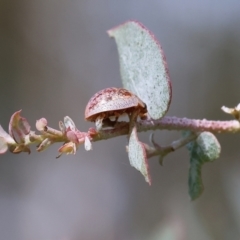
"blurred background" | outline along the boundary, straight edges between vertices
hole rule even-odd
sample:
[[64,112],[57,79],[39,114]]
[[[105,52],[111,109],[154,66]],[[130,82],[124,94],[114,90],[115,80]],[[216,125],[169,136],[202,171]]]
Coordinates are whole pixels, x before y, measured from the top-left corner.
[[[240,102],[240,2],[236,0],[222,1],[182,1],[162,0],[143,1],[127,0],[117,1],[77,0],[67,1],[41,0],[0,0],[0,98],[1,106],[0,123],[7,130],[10,117],[16,110],[23,109],[22,115],[27,118],[34,130],[36,118],[47,117],[50,126],[57,128],[59,120],[68,115],[74,120],[80,130],[85,131],[93,125],[84,121],[84,112],[86,104],[94,93],[106,87],[121,87],[117,49],[114,41],[106,35],[107,30],[130,19],[138,20],[153,32],[163,47],[167,60],[173,87],[173,98],[168,114],[182,117],[226,120],[231,118],[220,110],[222,105],[234,107]],[[156,158],[150,159],[150,166],[153,182],[151,188],[146,184],[140,173],[130,166],[125,149],[127,142],[126,136],[94,143],[93,151],[87,152],[81,147],[75,156],[66,156],[56,159],[58,146],[53,146],[41,154],[35,152],[33,146],[31,155],[24,154],[14,155],[9,153],[0,156],[0,239],[9,240],[116,240],[187,240],[240,239],[240,165],[239,134],[217,135],[222,145],[222,157],[213,163],[204,165],[202,173],[205,190],[202,196],[194,202],[189,201],[187,181],[189,162],[188,153],[184,148],[166,157],[164,167],[160,167]],[[165,145],[180,137],[178,132],[157,131],[154,136],[160,144]],[[148,142],[149,132],[140,135],[141,140]]]

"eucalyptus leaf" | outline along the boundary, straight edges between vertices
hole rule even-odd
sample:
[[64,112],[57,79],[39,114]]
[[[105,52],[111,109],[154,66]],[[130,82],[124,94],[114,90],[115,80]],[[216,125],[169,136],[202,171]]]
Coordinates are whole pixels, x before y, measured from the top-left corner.
[[196,140],[196,141],[198,145],[201,150],[202,155],[201,157],[204,161],[205,162],[210,162],[215,160],[218,158],[219,158],[221,152],[221,148],[220,144],[215,136],[210,132],[202,132],[198,137]]
[[196,142],[195,141],[191,143],[190,158],[190,164],[188,180],[189,193],[191,200],[195,200],[197,198],[201,195],[204,189],[204,185],[203,184],[201,175],[202,167],[203,163],[201,158],[199,155],[199,148]]
[[137,170],[141,172],[145,179],[145,181],[151,185],[151,178],[149,172],[148,161],[147,157],[146,150],[143,143],[139,141],[137,134],[137,131],[136,126],[132,128],[132,131],[130,135],[128,149],[128,153],[129,159],[131,166],[135,167]]
[[114,37],[117,45],[120,63],[120,70],[122,79],[123,87],[136,94],[140,99],[146,103],[150,117],[154,119],[158,119],[164,116],[168,109],[171,101],[171,86],[166,61],[160,44],[156,39],[153,34],[140,23],[134,21],[130,21],[108,31],[109,37]]
[[[190,153],[190,161],[189,176],[188,180],[189,190],[189,194],[191,198],[191,200],[194,200],[199,197],[202,193],[204,189],[201,174],[203,164],[207,162],[211,162],[218,158],[220,154],[221,150],[221,147],[217,139],[212,133],[208,132],[202,132],[197,138],[196,140],[191,142],[192,143],[187,144],[187,147]],[[185,135],[188,133],[184,133]]]

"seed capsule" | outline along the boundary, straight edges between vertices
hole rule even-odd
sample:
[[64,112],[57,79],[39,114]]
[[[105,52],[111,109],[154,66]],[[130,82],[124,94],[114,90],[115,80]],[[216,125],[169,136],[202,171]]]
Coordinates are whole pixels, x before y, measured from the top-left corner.
[[114,117],[118,120],[118,117],[124,114],[131,114],[134,110],[139,110],[139,116],[142,117],[146,114],[147,110],[146,108],[146,104],[141,101],[136,95],[123,88],[106,88],[96,93],[89,101],[86,107],[85,112],[85,120],[95,122],[97,130],[100,130],[102,127],[102,121],[105,119],[110,119]]

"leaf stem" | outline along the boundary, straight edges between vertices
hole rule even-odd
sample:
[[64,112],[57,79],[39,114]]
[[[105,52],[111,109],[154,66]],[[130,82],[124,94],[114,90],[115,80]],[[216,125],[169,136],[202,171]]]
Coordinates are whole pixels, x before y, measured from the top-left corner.
[[153,132],[150,136],[150,141],[154,147],[149,147],[151,146],[146,145],[146,149],[148,154],[148,158],[160,155],[159,161],[160,165],[163,165],[163,160],[166,155],[184,146],[190,142],[197,138],[198,134],[191,132],[192,133],[187,136],[182,137],[177,140],[174,141],[170,144],[166,146],[161,146],[157,144],[154,140],[153,136]]

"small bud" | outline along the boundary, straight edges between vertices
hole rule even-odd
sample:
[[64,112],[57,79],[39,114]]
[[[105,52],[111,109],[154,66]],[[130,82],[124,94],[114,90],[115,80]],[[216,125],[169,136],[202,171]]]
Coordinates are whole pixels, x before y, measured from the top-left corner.
[[37,149],[38,152],[40,152],[46,149],[53,143],[50,139],[47,138],[43,140],[40,144]]
[[78,144],[80,144],[84,143],[85,139],[85,138],[88,134],[85,132],[80,132],[78,129],[75,133],[77,137],[78,141]]
[[71,131],[67,131],[66,135],[69,141],[73,142],[74,143],[78,143],[78,138],[75,132],[70,130]]
[[29,154],[31,153],[30,148],[27,146],[20,144],[18,145],[13,149],[12,153],[19,154],[17,153],[26,152]]
[[89,128],[88,133],[89,136],[92,137],[96,136],[98,134],[95,128]]
[[221,110],[228,114],[231,114],[236,120],[240,120],[240,104],[239,104],[234,108],[229,108],[224,106],[223,105],[221,109],[223,109]]
[[39,131],[46,131],[47,125],[48,123],[46,119],[44,118],[42,118],[36,121],[36,129]]
[[73,121],[70,117],[66,116],[65,118],[64,116],[64,124],[66,129],[71,129],[73,131],[77,130],[76,129],[75,123]]
[[30,126],[27,120],[24,118],[20,116],[21,110],[16,112],[11,116],[11,117],[9,125],[9,132],[11,136],[17,143],[23,143],[25,142],[25,138],[30,132]]
[[58,151],[60,152],[59,158],[63,153],[70,154],[75,154],[76,152],[76,148],[77,150],[76,144],[72,142],[67,142],[69,143],[66,143],[62,146],[60,147]]

